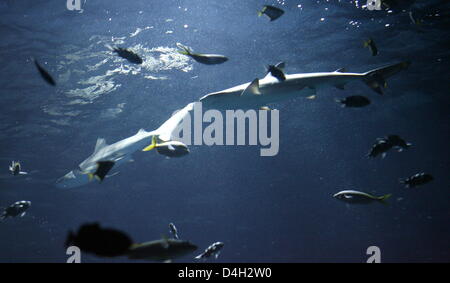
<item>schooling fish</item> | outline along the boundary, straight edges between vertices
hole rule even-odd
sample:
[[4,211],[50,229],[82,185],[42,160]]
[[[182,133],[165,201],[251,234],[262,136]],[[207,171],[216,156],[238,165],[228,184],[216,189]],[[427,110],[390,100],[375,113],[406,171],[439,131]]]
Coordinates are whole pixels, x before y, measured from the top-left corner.
[[94,254],[101,257],[113,257],[125,255],[133,243],[132,239],[128,235],[121,231],[108,228],[103,228],[97,223],[89,223],[81,226],[76,234],[71,231],[69,233],[66,240],[66,247],[71,246],[76,246],[85,252]]
[[194,53],[187,47],[181,44],[177,43],[177,46],[184,50],[179,50],[178,53],[191,57],[191,58],[200,63],[209,65],[220,64],[225,62],[229,60],[226,56],[215,54],[206,54]]
[[372,56],[376,56],[378,54],[378,50],[374,41],[371,38],[363,42],[364,47],[369,48],[372,54]]
[[270,21],[273,21],[277,19],[283,15],[284,13],[285,12],[281,9],[273,6],[267,5],[266,5],[258,12],[258,16],[262,16],[263,14],[269,17]]
[[397,135],[390,135],[385,138],[392,146],[397,148],[399,152],[404,151],[402,150],[407,149],[412,146],[412,144],[407,142],[399,136]]
[[364,204],[369,203],[375,201],[384,201],[389,198],[392,194],[388,194],[381,196],[375,196],[364,192],[353,190],[345,190],[337,193],[333,195],[333,197],[338,199],[349,203],[360,204]]
[[33,61],[41,76],[47,83],[53,86],[56,86],[56,83],[50,74],[42,67],[41,66],[36,59],[32,58]]
[[169,228],[170,232],[173,236],[174,239],[179,239],[179,238],[176,226],[172,223],[169,223]]
[[384,138],[378,138],[376,142],[372,147],[367,155],[367,157],[374,158],[379,155],[381,154],[383,159],[386,155],[389,150],[393,147],[391,143],[387,140]]
[[21,165],[19,161],[12,161],[12,163],[9,167],[9,171],[15,176],[20,175],[25,175],[29,173],[21,171]]
[[417,186],[426,184],[426,183],[430,182],[434,179],[432,175],[422,172],[423,173],[418,173],[408,178],[402,179],[399,180],[401,184],[404,184],[406,188],[412,188]]
[[340,103],[342,107],[363,107],[368,105],[371,103],[369,99],[367,97],[358,95],[354,95],[356,96],[349,96],[343,99],[336,99],[336,102]]
[[112,51],[118,54],[118,56],[123,58],[127,60],[132,63],[137,64],[142,64],[143,62],[142,58],[138,55],[132,51],[128,49],[119,47],[112,47],[108,45],[105,46],[110,49]]
[[213,256],[217,259],[220,254],[220,250],[223,248],[224,244],[223,242],[216,242],[212,244],[204,251],[204,252],[199,255],[195,257],[195,259],[199,259],[208,258],[212,256]]
[[4,210],[0,216],[0,220],[2,220],[8,217],[15,217],[20,215],[20,217],[21,217],[25,216],[26,212],[27,209],[31,206],[31,202],[29,201],[17,201],[5,209]]

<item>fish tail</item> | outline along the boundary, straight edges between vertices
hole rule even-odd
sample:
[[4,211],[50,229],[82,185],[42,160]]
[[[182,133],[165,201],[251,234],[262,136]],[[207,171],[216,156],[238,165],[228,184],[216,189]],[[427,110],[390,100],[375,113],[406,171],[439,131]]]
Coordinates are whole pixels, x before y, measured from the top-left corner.
[[192,54],[190,49],[187,47],[179,43],[177,43],[177,47],[182,49],[183,50],[178,50],[178,53],[185,55],[190,55]]
[[399,181],[399,183],[405,185],[406,188],[410,188],[410,185],[406,182],[409,180],[400,178]]
[[203,252],[202,254],[196,256],[195,259],[202,259],[204,256]]
[[382,196],[379,198],[379,200],[384,202],[385,201],[393,195],[391,194],[387,194]]
[[157,138],[155,134],[152,138],[152,143],[141,151],[149,151],[155,148],[156,146],[157,148]]
[[394,64],[372,70],[364,73],[363,80],[366,84],[368,86],[373,90],[381,95],[383,94],[382,89],[387,87],[386,79],[396,74],[402,70],[408,68],[412,62],[406,61]]
[[259,12],[258,10],[258,15],[259,17],[263,15],[267,8],[265,5]]

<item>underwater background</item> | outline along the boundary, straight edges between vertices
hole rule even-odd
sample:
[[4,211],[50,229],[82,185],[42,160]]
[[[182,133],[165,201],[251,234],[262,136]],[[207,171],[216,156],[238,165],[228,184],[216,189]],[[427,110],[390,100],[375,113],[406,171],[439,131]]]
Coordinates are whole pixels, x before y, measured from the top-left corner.
[[[103,226],[123,230],[139,243],[168,235],[168,222],[174,222],[181,237],[199,246],[198,253],[217,240],[225,243],[220,258],[211,262],[366,262],[368,246],[380,247],[382,262],[448,262],[450,258],[449,138],[450,128],[449,102],[450,18],[448,1],[400,1],[391,11],[372,11],[362,8],[366,1],[326,1],[186,0],[82,1],[83,11],[69,11],[64,0],[0,0],[0,132],[0,208],[21,200],[30,200],[32,204],[25,217],[10,218],[0,223],[0,262],[65,262],[68,257],[64,245],[69,230],[76,230],[84,223],[97,221]],[[280,151],[275,157],[260,157],[260,146],[190,146],[190,155],[171,160],[153,152],[135,154],[135,162],[119,167],[120,174],[101,183],[94,182],[79,188],[59,189],[54,182],[92,154],[97,137],[104,137],[109,144],[133,135],[141,128],[155,130],[176,110],[208,93],[228,88],[264,76],[266,65],[285,60],[288,74],[331,71],[344,67],[353,72],[362,72],[405,60],[411,61],[411,66],[388,80],[389,86],[382,97],[360,83],[350,83],[344,91],[331,87],[319,91],[315,100],[298,99],[281,102],[272,107],[280,110]],[[396,133],[414,145],[402,153],[390,151],[385,158],[367,159],[365,155],[377,138]],[[387,204],[347,205],[331,196],[343,189],[355,189],[379,195],[393,193]],[[202,65],[178,53],[176,43],[183,43],[198,52],[223,54],[231,59],[222,65]],[[404,188],[397,180],[423,171],[432,174],[435,180],[413,190]],[[105,44],[131,48],[144,58],[143,65],[134,65],[110,52]],[[334,100],[350,95],[365,95],[373,102],[365,108],[343,108]],[[275,5],[286,13],[274,22],[256,15],[263,5]],[[30,57],[35,57],[54,77],[58,85],[52,88],[41,79]],[[14,177],[7,171],[12,160],[20,160],[27,176]],[[129,262],[128,258],[106,259],[82,253],[82,262]],[[370,37],[377,43],[379,54],[374,57],[363,44]],[[177,261],[195,262],[192,255]],[[409,11],[422,23],[412,23]]]

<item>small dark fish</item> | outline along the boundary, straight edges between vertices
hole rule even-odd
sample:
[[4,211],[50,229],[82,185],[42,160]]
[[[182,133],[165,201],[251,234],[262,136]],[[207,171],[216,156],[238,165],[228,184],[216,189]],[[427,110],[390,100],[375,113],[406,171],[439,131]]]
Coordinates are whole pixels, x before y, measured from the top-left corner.
[[354,95],[356,96],[349,96],[343,99],[337,99],[336,102],[341,103],[341,106],[344,107],[364,107],[370,104],[371,103],[369,99],[367,97],[358,95]]
[[283,15],[284,13],[285,12],[281,9],[273,6],[268,5],[264,5],[266,6],[263,6],[262,10],[258,12],[258,16],[262,16],[263,14],[269,17],[270,21],[273,21],[277,19]]
[[26,212],[27,209],[31,206],[31,202],[29,201],[17,201],[5,209],[4,210],[0,216],[0,220],[2,220],[8,217],[15,217],[20,215],[20,217],[21,217],[25,216]]
[[96,170],[95,173],[91,174],[93,173],[88,174],[90,180],[94,177],[95,177],[101,181],[103,181],[106,176],[115,164],[115,162],[113,161],[101,161],[97,162],[97,166],[98,165]]
[[179,239],[179,238],[176,226],[172,223],[169,223],[169,228],[170,232],[173,236],[174,239]]
[[267,72],[271,74],[272,76],[276,78],[280,81],[285,81],[286,79],[285,75],[283,71],[279,66],[282,63],[275,65],[269,65],[267,69]]
[[109,47],[112,51],[116,52],[119,56],[127,60],[132,63],[137,64],[142,64],[143,62],[142,58],[138,55],[132,51],[128,49],[124,48],[116,47],[115,48]]
[[124,233],[118,230],[101,228],[98,223],[94,223],[90,224],[86,224],[80,227],[76,235],[71,230],[67,236],[66,247],[71,246],[76,246],[85,252],[94,254],[101,257],[113,257],[125,255],[133,243],[130,237]]
[[371,38],[363,42],[364,47],[365,47],[369,48],[372,54],[372,56],[376,56],[378,54],[378,50],[374,41]]
[[383,159],[386,155],[387,151],[388,151],[393,147],[391,143],[389,143],[386,139],[382,138],[380,139],[378,139],[376,143],[373,145],[371,149],[367,155],[367,157],[375,158],[377,156],[381,154]]
[[139,244],[133,244],[128,251],[127,254],[130,259],[150,260],[170,262],[172,260],[176,258],[184,256],[193,252],[198,248],[196,246],[188,241],[186,241],[175,239],[170,239],[164,238],[164,239],[147,242]]
[[380,196],[375,196],[364,192],[352,190],[345,190],[337,193],[333,195],[333,197],[346,202],[356,204],[366,204],[370,203],[374,201],[380,201],[382,202],[391,197],[391,194],[388,194]]
[[200,63],[209,65],[220,64],[225,62],[229,60],[226,56],[215,54],[206,54],[194,53],[187,47],[180,44],[176,44],[179,48],[184,49],[178,51],[179,53],[190,57],[196,61]]
[[19,161],[12,161],[11,166],[10,164],[9,169],[12,175],[16,176],[19,175],[25,175],[29,173],[21,171],[21,165]]
[[408,178],[399,180],[401,184],[404,184],[406,188],[412,188],[417,186],[426,184],[426,183],[430,182],[434,179],[432,175],[422,172],[423,173],[418,173]]
[[215,258],[217,259],[220,254],[220,250],[223,248],[224,244],[223,242],[216,242],[212,244],[204,251],[204,252],[194,258],[199,259],[208,258],[214,255]]
[[408,148],[412,146],[412,144],[407,142],[397,135],[389,135],[386,139],[393,147],[397,147],[401,153],[402,149],[403,150]]
[[42,78],[49,84],[53,86],[56,86],[56,83],[50,74],[42,67],[40,65],[36,59],[32,59]]

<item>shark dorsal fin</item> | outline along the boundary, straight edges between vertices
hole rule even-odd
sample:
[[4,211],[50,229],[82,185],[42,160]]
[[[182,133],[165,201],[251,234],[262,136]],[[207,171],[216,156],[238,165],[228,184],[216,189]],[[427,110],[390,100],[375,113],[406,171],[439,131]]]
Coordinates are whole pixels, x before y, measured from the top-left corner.
[[105,147],[106,145],[107,147],[106,140],[103,138],[98,138],[96,144],[94,151],[94,153],[99,151],[101,149]]
[[276,67],[283,70],[285,69],[285,62],[280,62],[276,64],[275,67]]
[[259,79],[254,79],[241,94],[241,96],[249,94],[257,95],[261,95],[261,93],[259,87]]
[[335,72],[343,73],[347,72],[346,68],[339,68],[341,69],[337,69]]
[[142,128],[137,132],[137,134],[141,134],[146,133],[146,130]]

